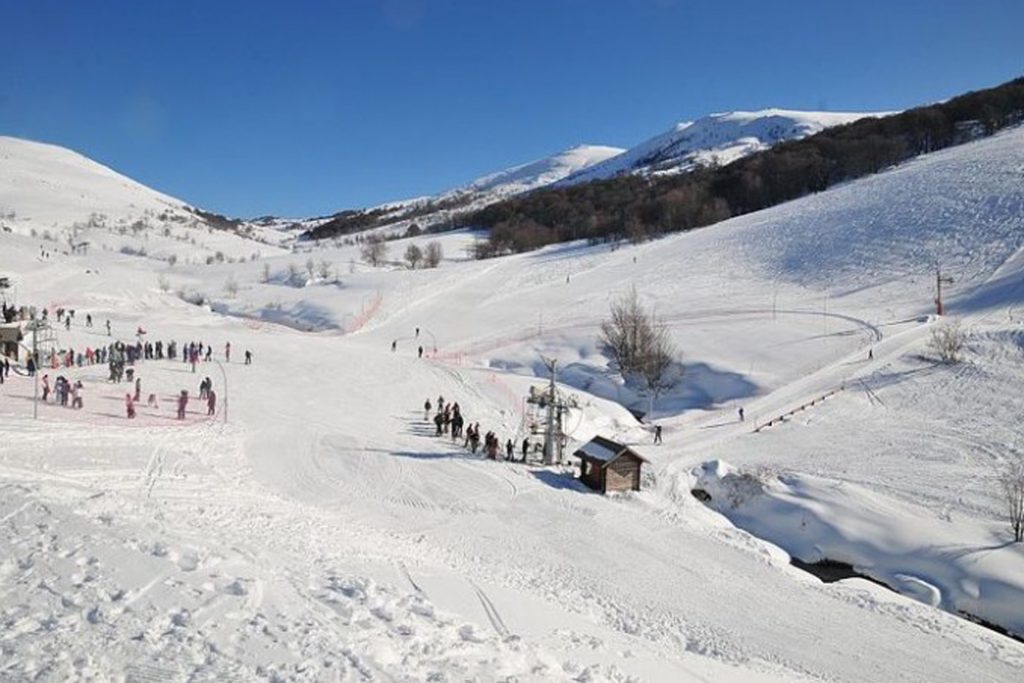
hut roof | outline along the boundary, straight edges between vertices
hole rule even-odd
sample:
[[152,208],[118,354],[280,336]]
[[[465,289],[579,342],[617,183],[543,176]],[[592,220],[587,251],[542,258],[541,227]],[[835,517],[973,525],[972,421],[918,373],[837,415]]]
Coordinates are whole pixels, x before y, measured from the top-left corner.
[[596,436],[576,451],[575,456],[599,462],[602,466],[606,466],[626,453],[630,454],[643,462],[648,461],[627,446],[600,436]]

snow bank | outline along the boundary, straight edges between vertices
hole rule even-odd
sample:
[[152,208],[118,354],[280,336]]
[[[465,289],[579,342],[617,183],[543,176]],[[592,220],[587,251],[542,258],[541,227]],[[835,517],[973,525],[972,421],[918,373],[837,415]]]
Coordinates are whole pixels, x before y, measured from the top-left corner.
[[829,560],[850,564],[858,571],[924,603],[950,611],[977,617],[1024,636],[1024,544],[1014,544],[1008,530],[974,520],[942,521],[922,510],[851,483],[803,474],[776,475],[768,470],[742,472],[717,459],[694,470],[695,486],[711,495],[708,504],[740,527],[783,548],[789,554],[807,563]]

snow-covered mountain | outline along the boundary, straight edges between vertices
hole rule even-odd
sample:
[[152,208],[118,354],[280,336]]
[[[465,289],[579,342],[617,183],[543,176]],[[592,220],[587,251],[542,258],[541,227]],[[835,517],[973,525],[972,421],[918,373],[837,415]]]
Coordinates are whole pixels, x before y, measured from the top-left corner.
[[9,227],[59,228],[79,222],[87,222],[95,214],[102,214],[112,221],[129,220],[166,212],[192,215],[192,209],[187,203],[152,189],[82,155],[63,147],[10,137],[0,136],[0,217]]
[[752,112],[741,111],[713,114],[694,121],[681,122],[668,131],[643,142],[616,156],[572,174],[562,182],[566,184],[578,184],[629,173],[664,174],[685,172],[700,166],[728,164],[740,158],[782,142],[807,137],[833,126],[845,124],[869,116],[884,116],[889,113],[808,112],[779,109],[766,109]]
[[[179,360],[142,359],[134,367],[147,396],[127,418],[124,385],[109,382],[105,363],[48,370],[82,384],[80,410],[43,399],[33,420],[34,382],[20,361],[0,389],[0,574],[4,651],[0,679],[390,680],[656,681],[963,681],[965,670],[986,681],[1022,680],[1024,645],[954,615],[962,611],[1024,635],[1024,546],[1011,542],[995,473],[1024,440],[1016,396],[1023,382],[1021,308],[1024,297],[1024,128],[1016,128],[756,213],[631,247],[571,244],[480,261],[460,257],[475,239],[467,230],[434,235],[447,257],[434,269],[363,266],[357,244],[325,244],[314,259],[342,277],[290,279],[308,257],[286,252],[236,262],[157,264],[103,250],[38,258],[38,239],[0,233],[0,270],[18,284],[7,296],[14,304],[74,308],[79,316],[56,332],[56,349],[87,349],[147,331],[147,340],[204,340],[216,358],[192,375]],[[574,447],[598,433],[628,444],[647,459],[642,492],[607,497],[584,491],[574,468],[491,460],[434,431],[422,402],[442,395],[503,442],[535,444],[539,412],[525,398],[547,383],[546,358],[557,358],[559,388],[579,401],[563,422]],[[654,418],[664,431],[663,446],[623,406],[645,398],[617,372],[598,341],[609,304],[633,286],[685,354],[683,383],[658,397]],[[953,366],[929,361],[936,258],[952,277],[946,313],[963,319],[965,363]],[[843,561],[900,593],[854,577],[823,586],[789,565],[791,558]],[[189,403],[183,420],[174,419],[176,400],[207,374],[216,385],[216,405]],[[82,323],[85,313],[112,324],[112,338]],[[388,243],[393,255],[424,239],[419,236]],[[199,292],[206,306],[184,303],[180,291]],[[692,495],[699,486],[713,510]]]
[[[447,223],[457,215],[474,211],[506,198],[552,185],[574,174],[618,156],[626,150],[614,147],[589,145],[580,145],[553,155],[482,176],[464,185],[433,195],[386,203],[362,210],[342,212],[334,216],[335,223],[358,222],[359,227],[388,228],[393,232],[402,232],[414,223],[426,225]],[[327,221],[316,219],[289,222],[292,229],[310,230]],[[337,232],[345,233],[355,231],[345,227]],[[365,220],[370,214],[375,218],[369,223]]]
[[482,195],[487,198],[500,198],[529,191],[552,184],[624,153],[626,150],[615,147],[587,145],[580,145],[551,156],[480,177],[464,186],[442,194],[441,198],[463,194]]
[[50,250],[91,247],[164,260],[247,258],[257,251],[274,251],[273,245],[280,241],[271,227],[257,233],[253,228],[192,206],[181,200],[148,187],[76,152],[60,146],[15,138],[0,136],[0,231],[38,236],[45,242],[51,242]]

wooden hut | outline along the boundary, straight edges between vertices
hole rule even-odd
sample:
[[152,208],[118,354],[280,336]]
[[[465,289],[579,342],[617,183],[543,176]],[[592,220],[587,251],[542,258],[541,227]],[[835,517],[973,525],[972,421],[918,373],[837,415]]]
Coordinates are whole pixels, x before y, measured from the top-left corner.
[[0,323],[0,356],[6,356],[15,360],[19,359],[19,344],[24,337],[20,323]]
[[629,447],[600,436],[595,436],[573,454],[580,459],[580,480],[591,488],[605,493],[612,491],[640,490],[641,466],[647,461]]

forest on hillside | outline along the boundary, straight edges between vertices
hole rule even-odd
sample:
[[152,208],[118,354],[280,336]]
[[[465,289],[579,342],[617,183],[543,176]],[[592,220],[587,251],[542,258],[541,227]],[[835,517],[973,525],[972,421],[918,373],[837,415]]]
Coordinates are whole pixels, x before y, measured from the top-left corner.
[[478,245],[476,256],[482,258],[531,250],[552,243],[582,239],[594,242],[628,240],[637,241],[704,226],[735,216],[756,211],[880,171],[914,157],[986,136],[1024,121],[1024,77],[993,88],[971,92],[941,103],[920,107],[882,118],[865,118],[846,125],[834,127],[798,141],[785,142],[722,167],[708,167],[686,174],[658,177],[630,175],[575,186],[548,188],[504,200],[457,219],[457,226],[489,228],[489,238]]

